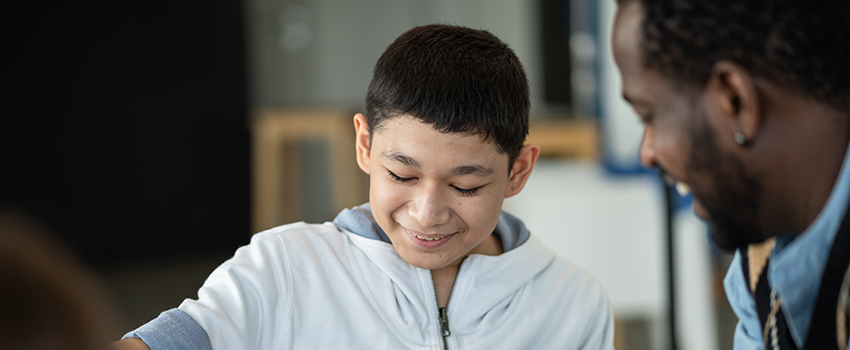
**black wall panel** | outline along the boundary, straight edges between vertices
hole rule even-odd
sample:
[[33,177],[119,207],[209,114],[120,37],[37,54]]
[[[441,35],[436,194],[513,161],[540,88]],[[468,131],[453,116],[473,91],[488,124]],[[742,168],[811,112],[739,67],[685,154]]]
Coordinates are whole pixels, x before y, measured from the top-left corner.
[[47,6],[42,2],[8,12],[12,18],[11,45],[5,50],[12,62],[7,68],[5,104],[0,122],[0,208],[20,211],[42,222],[88,262],[96,264],[217,251],[231,251],[249,240],[249,138],[247,125],[248,97],[242,3],[238,0],[203,1],[64,3]]

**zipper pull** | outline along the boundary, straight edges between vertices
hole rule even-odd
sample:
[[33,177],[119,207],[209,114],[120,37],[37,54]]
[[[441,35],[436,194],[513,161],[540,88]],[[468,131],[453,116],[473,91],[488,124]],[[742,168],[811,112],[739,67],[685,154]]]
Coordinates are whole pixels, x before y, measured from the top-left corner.
[[439,314],[441,334],[443,337],[447,337],[451,335],[447,313],[447,308],[445,307],[441,307],[443,308],[439,308]]

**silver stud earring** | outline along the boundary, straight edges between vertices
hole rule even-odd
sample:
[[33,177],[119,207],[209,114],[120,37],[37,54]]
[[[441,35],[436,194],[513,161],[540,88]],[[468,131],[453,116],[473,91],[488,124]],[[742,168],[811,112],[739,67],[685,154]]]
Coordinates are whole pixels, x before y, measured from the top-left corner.
[[735,132],[734,137],[736,143],[740,145],[744,145],[747,141],[746,137],[742,132],[738,131],[739,132]]

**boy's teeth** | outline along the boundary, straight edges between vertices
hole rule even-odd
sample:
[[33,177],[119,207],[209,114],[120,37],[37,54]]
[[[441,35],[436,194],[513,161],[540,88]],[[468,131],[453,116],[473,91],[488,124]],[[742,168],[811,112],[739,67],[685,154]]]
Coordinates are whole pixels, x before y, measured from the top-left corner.
[[679,182],[675,183],[675,187],[677,191],[681,196],[685,196],[689,194],[690,192],[690,188],[686,184]]
[[422,240],[432,241],[437,240],[441,238],[443,237],[433,238],[429,238],[423,237],[416,235],[414,235],[418,238]]

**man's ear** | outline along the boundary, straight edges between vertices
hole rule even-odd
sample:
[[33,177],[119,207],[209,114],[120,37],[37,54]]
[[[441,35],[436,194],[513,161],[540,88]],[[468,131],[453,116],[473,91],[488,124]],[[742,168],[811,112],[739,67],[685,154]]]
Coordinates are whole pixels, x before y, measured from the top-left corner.
[[514,163],[509,176],[505,197],[506,198],[516,195],[522,190],[531,173],[540,153],[540,146],[535,143],[528,143],[523,146],[517,158]]
[[364,115],[357,113],[353,119],[355,130],[356,157],[358,165],[366,174],[370,174],[370,151],[371,143],[368,123]]
[[730,130],[727,135],[718,135],[722,138],[731,138],[737,143],[743,146],[754,141],[757,137],[762,120],[761,110],[758,91],[752,74],[741,66],[730,61],[720,61],[714,65],[707,87],[707,91],[709,95],[709,102],[713,104],[713,111],[723,119],[721,125],[728,125]]

